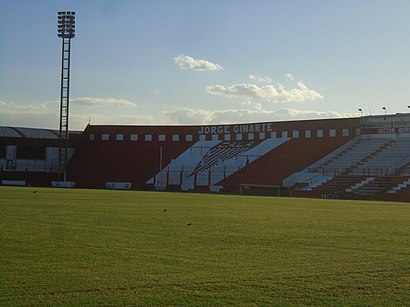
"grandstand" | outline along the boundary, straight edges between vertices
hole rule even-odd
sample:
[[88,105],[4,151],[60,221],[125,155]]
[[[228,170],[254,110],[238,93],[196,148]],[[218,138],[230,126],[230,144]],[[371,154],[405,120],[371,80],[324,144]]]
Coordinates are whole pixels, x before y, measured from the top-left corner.
[[[26,185],[47,186],[51,185],[51,182],[57,180],[58,160],[59,132],[54,130],[17,127],[0,127],[0,179],[2,184],[17,185]],[[70,131],[69,152],[69,157],[72,156],[81,138],[81,132]]]
[[[257,187],[259,195],[265,187],[267,194],[277,191],[286,191],[286,195],[309,197],[367,199],[410,200],[410,113],[382,116],[369,116],[358,118],[329,119],[205,126],[122,126],[88,125],[83,132],[70,134],[70,160],[67,172],[69,181],[82,188],[141,189],[238,193],[246,187],[248,194],[250,187]],[[58,135],[56,131],[44,129],[0,127],[0,160],[2,184],[50,185],[55,178],[58,156]]]

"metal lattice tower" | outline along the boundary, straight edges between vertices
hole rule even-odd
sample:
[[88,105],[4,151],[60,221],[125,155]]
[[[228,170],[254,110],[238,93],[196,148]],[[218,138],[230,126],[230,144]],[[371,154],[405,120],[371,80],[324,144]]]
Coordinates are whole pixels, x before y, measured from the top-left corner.
[[63,174],[63,180],[66,181],[66,175],[68,160],[68,145],[69,129],[68,131],[69,123],[69,101],[70,79],[70,62],[71,40],[75,35],[75,12],[65,11],[62,12],[58,12],[58,37],[62,38],[62,52],[61,81],[60,104],[60,113],[59,136],[59,154],[58,177],[59,182]]

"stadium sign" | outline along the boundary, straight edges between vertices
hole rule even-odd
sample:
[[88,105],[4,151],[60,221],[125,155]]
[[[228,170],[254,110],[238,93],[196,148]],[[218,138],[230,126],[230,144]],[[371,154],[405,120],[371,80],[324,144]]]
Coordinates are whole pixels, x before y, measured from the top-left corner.
[[257,123],[255,124],[249,124],[229,125],[207,126],[202,126],[198,132],[200,134],[219,134],[226,133],[224,134],[235,133],[252,133],[265,132],[269,132],[273,131],[272,127],[272,123]]
[[399,134],[410,133],[410,127],[391,127],[389,128],[378,128],[377,130],[377,134]]

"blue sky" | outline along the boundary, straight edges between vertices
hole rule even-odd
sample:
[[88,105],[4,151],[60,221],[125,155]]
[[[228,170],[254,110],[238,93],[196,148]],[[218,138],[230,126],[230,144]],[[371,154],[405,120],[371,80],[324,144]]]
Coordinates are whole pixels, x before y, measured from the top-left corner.
[[66,0],[0,0],[0,125],[48,128],[58,128],[61,41],[57,36],[57,11],[71,10],[76,12],[76,36],[72,42],[70,129],[83,130],[89,121],[93,124],[210,124],[360,116],[359,108],[363,108],[363,115],[384,113],[381,107],[386,107],[388,113],[409,112],[410,58],[410,1],[347,0],[343,1],[266,1],[214,0],[202,1]]

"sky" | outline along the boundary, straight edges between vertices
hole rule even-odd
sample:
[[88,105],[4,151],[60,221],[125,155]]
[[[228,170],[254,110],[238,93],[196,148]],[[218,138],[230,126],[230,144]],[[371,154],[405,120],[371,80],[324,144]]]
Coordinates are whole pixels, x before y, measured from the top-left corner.
[[205,1],[159,0],[0,0],[0,126],[7,126],[58,129],[60,96],[61,50],[61,39],[57,37],[57,11],[76,11],[76,37],[72,40],[70,106],[70,129],[83,130],[88,123],[103,125],[198,125],[347,117],[366,115],[384,114],[383,106],[388,114],[409,112],[410,58],[410,0],[346,0],[342,1],[316,0],[209,0]]

